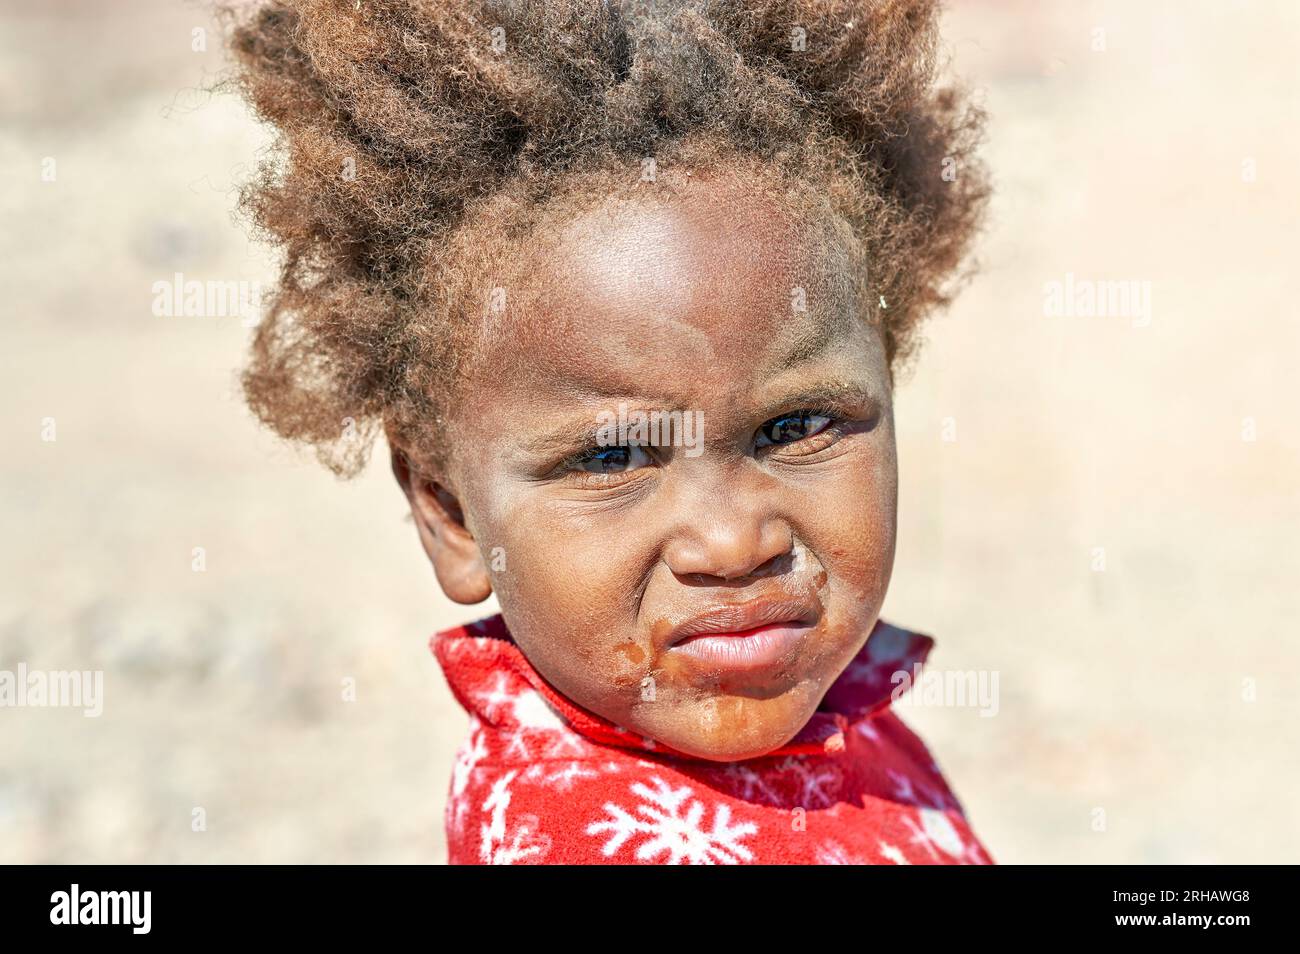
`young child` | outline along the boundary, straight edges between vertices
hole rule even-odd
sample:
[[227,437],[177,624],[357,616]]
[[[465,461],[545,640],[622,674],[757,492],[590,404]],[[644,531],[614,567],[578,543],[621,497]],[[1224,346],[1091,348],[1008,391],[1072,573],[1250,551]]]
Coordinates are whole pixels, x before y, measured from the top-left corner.
[[256,335],[245,387],[252,409],[283,436],[311,443],[339,475],[355,474],[380,430],[439,584],[451,600],[473,605],[496,593],[501,614],[434,635],[431,646],[472,727],[452,772],[446,821],[451,863],[992,863],[926,748],[888,707],[899,678],[927,656],[932,640],[879,621],[894,558],[897,492],[891,386],[921,318],[946,301],[988,191],[974,152],[980,114],[933,81],[937,14],[931,2],[661,0],[649,3],[294,0],[239,13],[232,33],[243,90],[281,134],[281,152],[245,194],[246,206],[286,254],[279,293]]

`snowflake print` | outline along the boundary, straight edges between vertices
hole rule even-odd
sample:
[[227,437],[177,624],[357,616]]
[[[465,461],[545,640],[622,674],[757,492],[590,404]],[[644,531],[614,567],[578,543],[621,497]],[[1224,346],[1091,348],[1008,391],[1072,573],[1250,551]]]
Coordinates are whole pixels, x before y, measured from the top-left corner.
[[525,688],[516,695],[512,704],[512,713],[517,723],[521,726],[534,729],[561,730],[565,728],[565,724],[548,701],[535,689]]
[[750,802],[759,801],[769,804],[779,804],[779,797],[759,773],[749,766],[742,763],[729,763],[718,772],[726,784],[728,791],[737,797]]
[[819,760],[810,765],[808,759],[791,756],[776,765],[777,769],[783,772],[792,772],[798,780],[800,786],[795,800],[797,805],[810,809],[825,808],[834,804],[844,777],[840,769],[829,761]]
[[532,761],[533,755],[527,744],[526,731],[521,729],[510,732],[503,730],[499,733],[503,739],[510,739],[503,754],[506,759],[513,759],[524,762]]
[[923,783],[895,770],[891,769],[886,771],[894,785],[895,794],[899,800],[910,805],[924,806],[929,809],[942,809],[948,807],[944,797]]
[[592,822],[586,829],[588,835],[610,834],[602,849],[604,856],[611,856],[632,838],[645,839],[636,850],[636,859],[643,861],[658,861],[662,856],[664,864],[731,864],[752,860],[753,854],[743,843],[744,838],[757,832],[757,826],[749,821],[732,825],[729,805],[716,805],[711,828],[706,830],[700,824],[705,811],[704,803],[692,798],[693,792],[689,786],[674,788],[657,776],[650,776],[653,788],[641,783],[632,784],[631,790],[643,800],[635,808],[638,818],[609,801],[604,804],[609,820]]
[[510,771],[495,782],[482,807],[485,812],[491,811],[489,824],[482,825],[480,857],[484,864],[509,865],[519,863],[538,863],[549,853],[551,846],[550,837],[539,832],[539,821],[535,815],[528,814],[520,815],[513,826],[507,827],[506,814],[511,798],[509,786],[518,771]]
[[897,846],[884,841],[880,841],[879,846],[882,856],[896,865],[909,865],[911,864]]
[[452,794],[458,797],[464,793],[474,768],[488,754],[480,724],[476,718],[471,715],[471,725],[469,737],[459,750],[453,767],[452,780]]
[[561,770],[548,773],[544,764],[535,764],[526,771],[524,777],[531,782],[538,784],[543,784],[558,791],[567,791],[573,788],[576,779],[598,777],[601,773],[578,761],[572,761]]
[[960,859],[966,854],[966,845],[951,820],[943,811],[922,807],[917,813],[921,822],[920,826],[910,817],[904,817],[903,821],[913,833],[912,843],[921,845],[929,854],[933,861],[942,861],[935,847],[951,858]]
[[949,817],[943,812],[931,809],[921,809],[922,825],[932,841],[936,844],[946,853],[955,857],[961,856],[965,850],[965,845],[959,833]]
[[857,730],[867,739],[874,744],[878,744],[881,739],[880,734],[870,721],[864,721],[858,725]]
[[825,865],[863,865],[871,863],[856,855],[849,853],[843,845],[832,839],[819,846],[817,853],[817,863]]
[[511,638],[500,616],[440,632],[429,641],[452,690],[471,718],[469,734],[454,756],[444,819],[450,864],[714,864],[809,863],[852,865],[992,864],[934,758],[890,707],[890,672],[911,669],[930,649],[929,639],[882,623],[826,695],[825,704],[791,742],[758,758],[726,763],[696,759],[584,710],[548,686]]
[[513,709],[515,696],[510,690],[511,681],[505,673],[496,673],[494,685],[489,689],[482,690],[475,694],[485,716],[493,722],[498,721],[497,716],[502,709]]
[[550,759],[569,757],[575,756],[580,758],[587,756],[592,747],[576,733],[570,730],[566,729],[552,733],[548,739],[548,746],[543,757]]
[[468,740],[459,750],[453,767],[451,800],[453,828],[458,831],[462,830],[469,805],[464,795],[474,769],[487,755],[487,748],[477,719],[471,716],[471,732]]
[[843,772],[829,759],[809,758],[805,755],[792,755],[775,762],[762,773],[745,764],[733,763],[718,771],[718,776],[730,794],[745,801],[771,805],[820,809],[829,807],[835,803],[843,782]]

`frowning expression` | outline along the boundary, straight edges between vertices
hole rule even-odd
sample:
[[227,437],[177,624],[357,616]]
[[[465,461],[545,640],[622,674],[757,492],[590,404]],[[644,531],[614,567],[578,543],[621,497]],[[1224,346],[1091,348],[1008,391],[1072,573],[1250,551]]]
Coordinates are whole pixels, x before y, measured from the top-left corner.
[[828,250],[796,243],[789,214],[760,195],[721,179],[696,182],[678,198],[611,205],[573,218],[539,257],[526,311],[495,331],[491,355],[455,412],[456,451],[449,476],[511,632],[536,670],[575,703],[616,723],[698,757],[727,761],[759,756],[794,737],[865,640],[879,613],[890,576],[895,544],[896,464],[889,372],[879,332],[857,315],[848,286],[826,267]]

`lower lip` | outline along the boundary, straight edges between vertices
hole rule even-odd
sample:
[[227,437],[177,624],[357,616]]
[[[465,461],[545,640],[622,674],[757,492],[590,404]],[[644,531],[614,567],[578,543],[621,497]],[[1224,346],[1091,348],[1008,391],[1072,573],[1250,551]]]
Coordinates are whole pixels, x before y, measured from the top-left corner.
[[730,672],[749,672],[766,670],[786,659],[800,647],[812,626],[788,622],[768,625],[740,632],[691,636],[671,646],[672,652],[713,668]]

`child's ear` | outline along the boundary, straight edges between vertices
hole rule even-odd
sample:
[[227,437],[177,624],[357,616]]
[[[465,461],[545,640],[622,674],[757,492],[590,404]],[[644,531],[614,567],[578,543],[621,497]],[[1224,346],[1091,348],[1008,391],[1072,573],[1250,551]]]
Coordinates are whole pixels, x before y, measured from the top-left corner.
[[400,448],[392,447],[392,466],[395,477],[408,499],[421,542],[430,560],[441,588],[451,600],[464,604],[473,604],[485,600],[492,592],[490,577],[475,539],[466,526],[462,509],[458,500],[444,485],[416,471]]

